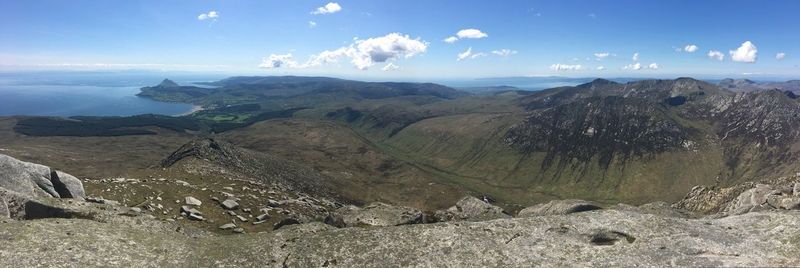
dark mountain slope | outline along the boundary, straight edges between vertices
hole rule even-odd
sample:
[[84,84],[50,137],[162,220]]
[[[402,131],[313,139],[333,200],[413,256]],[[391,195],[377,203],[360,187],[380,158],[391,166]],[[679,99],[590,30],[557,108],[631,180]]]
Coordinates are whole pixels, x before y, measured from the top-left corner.
[[171,167],[188,159],[200,160],[204,163],[189,163],[189,165],[200,165],[194,167],[202,169],[208,169],[208,164],[212,164],[230,172],[236,172],[262,183],[276,184],[317,197],[336,197],[333,182],[327,177],[305,166],[262,152],[258,152],[237,147],[231,144],[210,139],[198,139],[185,144],[161,161],[159,166],[165,168]]

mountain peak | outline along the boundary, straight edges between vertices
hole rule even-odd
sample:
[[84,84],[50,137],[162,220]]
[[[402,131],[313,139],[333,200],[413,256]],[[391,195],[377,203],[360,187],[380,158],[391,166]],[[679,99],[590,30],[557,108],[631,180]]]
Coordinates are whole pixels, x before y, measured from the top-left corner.
[[584,87],[601,86],[619,84],[613,81],[601,78],[597,78],[588,83],[578,85],[578,87]]
[[179,85],[175,82],[169,79],[165,78],[158,86],[159,87],[178,87]]

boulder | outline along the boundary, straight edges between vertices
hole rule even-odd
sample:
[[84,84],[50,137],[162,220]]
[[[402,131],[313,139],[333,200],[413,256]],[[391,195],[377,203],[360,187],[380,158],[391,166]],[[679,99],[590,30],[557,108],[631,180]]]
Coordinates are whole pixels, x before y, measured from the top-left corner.
[[776,191],[772,186],[765,184],[756,184],[754,187],[744,191],[729,203],[724,212],[730,215],[736,215],[768,209],[770,207],[778,208],[780,200],[780,191]]
[[51,174],[51,179],[56,190],[59,194],[61,198],[71,198],[84,199],[86,195],[82,184],[80,180],[73,176],[69,174],[60,171],[56,171]]
[[525,208],[518,213],[517,217],[547,216],[548,215],[565,215],[580,212],[603,209],[600,206],[592,202],[575,199],[567,199],[565,200],[554,200],[547,203],[537,205]]
[[346,227],[371,226],[394,226],[419,223],[423,223],[423,213],[419,210],[402,206],[397,206],[376,202],[362,208],[351,206],[346,206],[339,209],[335,212],[336,217],[341,217],[342,221]]
[[446,210],[440,210],[435,212],[433,216],[434,220],[438,222],[451,221],[482,221],[503,218],[510,218],[511,216],[506,213],[503,208],[493,205],[488,202],[472,196],[465,196],[456,203],[456,205]]
[[47,166],[21,161],[9,156],[0,154],[0,187],[32,197],[41,197],[74,198],[81,199],[85,198],[85,192],[81,182],[75,177],[63,172],[55,170]]

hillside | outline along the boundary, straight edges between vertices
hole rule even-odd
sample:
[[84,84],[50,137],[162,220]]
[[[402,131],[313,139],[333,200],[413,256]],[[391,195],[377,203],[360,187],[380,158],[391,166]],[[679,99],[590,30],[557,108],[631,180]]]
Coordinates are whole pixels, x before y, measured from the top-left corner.
[[[572,87],[560,87],[524,94],[464,95],[445,87],[431,84],[362,82],[320,77],[233,77],[210,83],[212,94],[200,97],[203,101],[219,96],[238,104],[220,107],[208,106],[206,110],[179,118],[139,117],[107,118],[18,118],[12,130],[31,140],[66,150],[80,150],[68,144],[55,144],[54,136],[83,136],[86,141],[99,142],[111,136],[123,144],[137,142],[142,134],[156,136],[167,135],[207,136],[251,150],[278,156],[308,166],[342,189],[337,192],[347,199],[362,203],[381,201],[437,209],[456,201],[463,194],[490,195],[503,206],[514,210],[533,203],[562,198],[582,198],[607,203],[625,202],[639,204],[657,200],[676,201],[695,184],[726,186],[763,177],[790,175],[797,172],[798,122],[795,118],[800,112],[798,100],[775,89],[737,93],[718,86],[690,78],[670,80],[646,80],[621,83],[600,79]],[[155,87],[165,94],[183,87],[167,81]],[[24,150],[14,142],[23,139],[12,135],[7,138],[8,149]],[[165,147],[157,143],[148,146]]]

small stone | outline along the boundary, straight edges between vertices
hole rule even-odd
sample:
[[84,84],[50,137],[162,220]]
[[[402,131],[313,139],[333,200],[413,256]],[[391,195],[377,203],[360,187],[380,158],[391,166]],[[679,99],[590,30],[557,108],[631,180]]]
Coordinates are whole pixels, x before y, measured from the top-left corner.
[[218,227],[219,229],[226,230],[236,228],[236,225],[233,223],[229,223],[222,225]]
[[796,183],[795,183],[793,187],[793,195],[797,197],[800,197],[800,182]]
[[237,214],[233,211],[226,211],[227,214],[231,216],[237,216]]
[[241,221],[243,222],[247,222],[248,220],[247,218],[240,215],[235,216]]
[[234,210],[238,208],[239,206],[239,204],[235,201],[231,199],[227,199],[221,203],[222,207],[228,210]]
[[246,213],[250,213],[251,211],[251,209],[249,208],[244,208],[242,211]]
[[264,221],[269,219],[271,217],[267,214],[260,214],[262,215],[258,215],[256,218],[257,221]]
[[185,204],[190,205],[197,206],[201,206],[202,204],[202,202],[198,199],[194,197],[188,196],[186,197],[185,198]]
[[186,217],[191,220],[201,221],[205,220],[201,215],[193,213],[191,213]]
[[243,228],[240,227],[238,228],[233,229],[233,232],[236,233],[240,233],[240,234],[245,232]]
[[192,207],[188,206],[181,206],[181,212],[188,214],[193,214],[202,215],[202,212]]
[[141,208],[136,207],[132,207],[131,206],[130,211],[136,213],[140,213],[142,212]]

